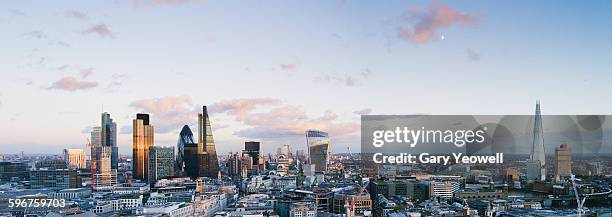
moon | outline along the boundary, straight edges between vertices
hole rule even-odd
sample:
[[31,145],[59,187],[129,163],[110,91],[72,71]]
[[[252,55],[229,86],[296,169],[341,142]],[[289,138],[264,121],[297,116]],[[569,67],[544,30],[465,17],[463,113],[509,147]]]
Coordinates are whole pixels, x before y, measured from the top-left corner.
[[440,40],[443,40],[441,41],[445,40],[445,36],[444,35],[440,35]]

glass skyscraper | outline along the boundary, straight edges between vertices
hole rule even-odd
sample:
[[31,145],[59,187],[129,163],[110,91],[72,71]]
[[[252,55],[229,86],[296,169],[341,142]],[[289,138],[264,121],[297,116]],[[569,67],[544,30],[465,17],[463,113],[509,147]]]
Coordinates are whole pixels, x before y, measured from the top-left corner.
[[111,118],[109,113],[104,112],[101,116],[101,126],[92,128],[91,139],[93,146],[93,162],[95,163],[94,182],[94,188],[98,190],[108,188],[117,183],[118,155],[118,148],[116,143],[117,139],[116,134],[116,124]]
[[200,176],[205,177],[216,178],[218,174],[219,170],[219,164],[217,156],[216,149],[212,133],[211,123],[210,122],[209,117],[206,106],[203,106],[202,113],[198,114],[198,145],[197,149],[198,153],[202,155],[198,158],[200,162]]
[[310,164],[313,165],[316,173],[324,173],[327,169],[328,164],[331,151],[331,143],[329,138],[328,133],[320,131],[314,130],[309,130],[305,132],[306,136],[306,139],[308,147],[309,161]]
[[544,140],[542,124],[542,119],[540,107],[540,103],[539,100],[536,104],[536,113],[534,118],[533,139],[533,144],[532,142],[530,157],[527,163],[527,178],[530,180],[545,180],[546,178],[545,150],[544,147]]
[[101,146],[106,146],[111,147],[111,168],[116,170],[118,167],[118,153],[116,128],[116,124],[110,116],[110,113],[104,112],[101,117],[101,133],[100,140]]
[[141,180],[148,180],[149,160],[149,148],[154,146],[154,127],[150,125],[149,114],[137,114],[137,118],[133,120],[133,153],[132,157],[133,167],[133,178]]
[[182,129],[179,134],[177,145],[176,164],[176,169],[177,175],[188,175],[191,177],[196,177],[195,173],[188,174],[187,170],[191,171],[195,171],[195,169],[198,166],[197,161],[191,160],[196,158],[190,155],[197,155],[197,143],[195,142],[193,134],[191,130],[188,125],[184,125]]

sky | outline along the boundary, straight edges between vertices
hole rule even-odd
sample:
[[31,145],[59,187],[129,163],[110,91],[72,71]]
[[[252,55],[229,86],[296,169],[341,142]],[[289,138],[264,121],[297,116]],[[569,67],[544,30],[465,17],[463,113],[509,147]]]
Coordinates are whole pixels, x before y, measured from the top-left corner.
[[360,115],[365,114],[533,114],[535,100],[542,100],[542,114],[610,114],[612,110],[612,47],[611,2],[607,1],[402,1],[398,0],[382,1],[324,0],[312,1],[201,1],[179,0],[91,1],[23,1],[3,2],[0,14],[0,153],[60,153],[63,148],[84,148],[91,127],[99,125],[101,112],[109,112],[117,124],[120,154],[131,154],[131,120],[140,112],[149,113],[156,132],[155,143],[159,146],[175,146],[181,126],[188,124],[195,131],[197,114],[203,104],[209,106],[214,138],[220,153],[240,151],[245,141],[261,141],[263,152],[274,152],[278,146],[287,144],[297,149],[305,149],[304,129],[317,129],[329,132],[335,153],[359,147]]

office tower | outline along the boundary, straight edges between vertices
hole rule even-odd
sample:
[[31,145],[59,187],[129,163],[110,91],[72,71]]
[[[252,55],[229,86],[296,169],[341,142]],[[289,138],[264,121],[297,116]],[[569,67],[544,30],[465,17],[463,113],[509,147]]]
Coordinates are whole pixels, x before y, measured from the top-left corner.
[[148,155],[149,153],[149,147],[154,146],[154,127],[150,125],[149,114],[137,114],[137,118],[133,120],[133,153],[132,157],[133,169],[133,178],[141,180],[148,180],[148,174],[149,167],[148,163],[149,159]]
[[93,127],[91,135],[91,139],[93,146],[93,159],[91,159],[94,165],[95,170],[93,171],[94,185],[94,190],[107,190],[117,183],[118,155],[118,148],[116,142],[116,125],[111,118],[109,113],[104,112],[101,116],[101,127]]
[[175,166],[174,161],[175,156],[173,147],[162,147],[150,146],[148,152],[148,167],[149,165],[148,173],[149,171],[148,177],[149,183],[153,183],[160,179],[174,176],[175,172],[174,171]]
[[68,166],[70,168],[79,169],[83,169],[87,168],[87,156],[84,150],[82,149],[64,149],[64,160]]
[[534,118],[533,139],[533,144],[532,142],[530,157],[527,163],[527,179],[534,180],[545,180],[546,178],[545,150],[544,149],[544,139],[542,125],[542,120],[539,100],[536,104],[536,113]]
[[[193,134],[191,130],[188,125],[184,125],[182,129],[179,134],[177,145],[176,166],[176,171],[178,176],[186,175],[187,168],[191,168],[192,172],[197,166],[197,162],[192,160],[186,160],[194,158],[191,156],[187,156],[188,153],[197,154],[197,144],[194,140]],[[192,148],[191,152],[186,153],[185,150],[187,146]],[[191,176],[192,177],[196,177],[190,175]]]
[[216,178],[218,174],[219,170],[219,165],[216,150],[212,133],[211,123],[210,122],[209,117],[206,106],[203,106],[202,113],[198,114],[198,148],[197,148],[199,156],[200,171],[199,176],[204,177]]
[[101,146],[101,130],[102,128],[98,126],[97,127],[93,127],[91,133],[91,137],[90,139],[92,145],[93,143],[93,146]]
[[327,170],[327,166],[331,152],[331,143],[329,138],[328,133],[320,131],[312,130],[308,130],[306,133],[306,139],[308,147],[309,161],[310,165],[314,165],[315,173],[323,173]]
[[572,173],[571,168],[571,149],[569,145],[567,144],[561,144],[559,147],[555,148],[555,177],[567,177],[571,176]]
[[111,168],[116,170],[118,167],[118,152],[116,130],[116,124],[111,117],[109,113],[104,112],[101,116],[101,128],[100,141],[102,146],[106,146],[111,147]]
[[245,142],[243,154],[248,154],[252,159],[253,165],[257,165],[259,161],[260,147],[260,142],[250,141],[246,141],[248,142]]

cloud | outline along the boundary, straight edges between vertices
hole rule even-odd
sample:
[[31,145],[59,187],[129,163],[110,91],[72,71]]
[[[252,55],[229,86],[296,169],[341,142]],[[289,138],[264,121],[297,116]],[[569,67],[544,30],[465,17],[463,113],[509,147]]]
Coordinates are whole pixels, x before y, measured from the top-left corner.
[[223,101],[210,106],[215,113],[224,113],[234,118],[234,120],[246,126],[247,128],[235,132],[234,135],[247,138],[256,139],[284,138],[290,136],[302,136],[306,130],[313,129],[326,131],[336,136],[342,136],[354,133],[359,130],[359,124],[352,122],[342,122],[338,121],[338,115],[330,111],[326,111],[321,117],[309,117],[301,106],[287,104],[278,99],[264,98],[254,98],[252,99],[240,99]]
[[97,24],[84,31],[83,34],[96,34],[101,37],[108,37],[113,38],[114,36],[114,35],[107,25],[103,24]]
[[89,20],[89,16],[85,13],[79,11],[73,10],[72,11],[68,11],[66,15],[69,17],[84,21],[85,21]]
[[180,130],[184,124],[193,125],[197,119],[197,111],[190,96],[182,95],[184,96],[171,96],[133,101],[129,106],[135,108],[140,112],[151,114],[151,121],[156,133],[166,133]]
[[437,1],[432,1],[428,8],[412,8],[407,11],[407,17],[411,24],[410,26],[401,26],[398,31],[398,36],[402,39],[418,44],[430,42],[435,40],[438,29],[447,28],[452,26],[473,24],[478,20],[475,16],[458,11],[446,5],[438,3]]
[[72,91],[71,92],[79,90],[85,90],[97,87],[98,86],[98,82],[79,81],[77,78],[70,76],[66,77],[64,77],[52,83],[50,87],[45,88],[49,90],[56,89],[68,91]]
[[79,77],[80,75],[82,79],[84,79],[88,77],[92,74],[93,74],[93,69],[92,67],[88,67],[90,68],[81,69],[79,73]]
[[372,111],[372,109],[370,108],[367,108],[360,110],[352,112],[355,114],[360,115],[367,115],[371,113]]
[[63,71],[69,68],[71,66],[67,64],[63,64],[65,65],[62,65],[58,67],[57,66],[57,70]]
[[9,12],[14,15],[17,16],[22,16],[26,17],[27,16],[23,11],[15,9],[10,9]]
[[34,30],[34,31],[27,32],[22,35],[28,37],[29,37],[37,39],[43,39],[47,37],[47,35],[43,32],[38,30]]
[[285,71],[293,71],[297,69],[297,65],[292,63],[290,64],[280,64],[280,68]]
[[468,48],[467,51],[467,56],[468,60],[476,61],[480,60],[481,56],[478,52],[470,48]]
[[240,116],[245,115],[260,106],[271,105],[275,105],[281,103],[281,101],[277,99],[267,98],[243,98],[241,99],[223,100],[213,104],[210,106],[209,111],[212,113],[224,113],[226,112],[230,114]]
[[320,75],[315,77],[314,80],[318,82],[327,83],[331,82],[339,84],[342,84],[351,87],[361,82],[361,80],[366,78],[370,76],[372,74],[371,69],[367,68],[363,70],[363,71],[356,74],[331,74],[329,73]]

